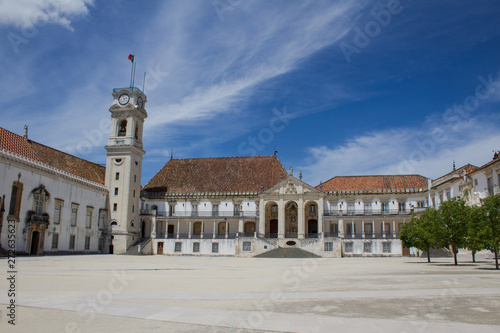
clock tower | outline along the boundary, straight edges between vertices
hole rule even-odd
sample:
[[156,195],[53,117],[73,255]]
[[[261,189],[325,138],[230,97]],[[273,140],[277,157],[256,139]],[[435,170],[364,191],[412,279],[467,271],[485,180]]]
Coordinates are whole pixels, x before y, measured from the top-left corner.
[[139,89],[135,87],[113,89],[113,104],[109,109],[112,118],[110,135],[107,147],[106,176],[105,180],[109,193],[112,253],[122,254],[131,246],[137,243],[140,239],[140,219],[139,221],[142,160],[145,153],[143,149],[143,126],[147,113],[144,107],[147,100],[146,95]]

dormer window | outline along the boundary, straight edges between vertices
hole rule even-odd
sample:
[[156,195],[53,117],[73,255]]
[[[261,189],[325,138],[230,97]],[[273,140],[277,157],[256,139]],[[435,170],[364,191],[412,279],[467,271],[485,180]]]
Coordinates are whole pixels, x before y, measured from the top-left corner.
[[118,130],[118,136],[125,136],[126,134],[127,122],[126,120],[122,120],[120,124]]

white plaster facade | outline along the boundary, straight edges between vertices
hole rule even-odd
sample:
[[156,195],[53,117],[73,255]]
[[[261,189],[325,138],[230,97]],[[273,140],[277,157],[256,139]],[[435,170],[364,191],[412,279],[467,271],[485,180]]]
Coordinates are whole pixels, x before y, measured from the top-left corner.
[[[8,239],[9,233],[8,225],[15,223],[15,249],[18,254],[80,253],[100,253],[104,251],[106,246],[106,232],[109,223],[107,211],[108,207],[107,190],[104,185],[95,183],[22,156],[0,149],[0,193],[5,193],[5,212],[1,232],[1,244],[3,249],[9,249]],[[15,206],[16,198],[12,198],[12,189],[14,182],[18,182],[22,186],[22,191],[17,212],[10,211],[11,205]],[[41,210],[37,212],[35,193],[38,188],[44,192]],[[76,223],[72,223],[72,209],[77,207],[76,216]],[[90,217],[86,216],[90,210]],[[58,207],[56,213],[56,203]],[[87,223],[90,218],[90,224]]]

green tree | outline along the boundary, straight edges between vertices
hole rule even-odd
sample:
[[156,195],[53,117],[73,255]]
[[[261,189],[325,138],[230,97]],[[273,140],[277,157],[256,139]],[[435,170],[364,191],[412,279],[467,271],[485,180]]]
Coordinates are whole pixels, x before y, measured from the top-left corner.
[[466,242],[468,230],[468,209],[469,209],[462,197],[456,197],[442,203],[439,211],[440,213],[444,229],[444,236],[442,240],[453,247],[454,259],[455,266],[458,262],[457,257],[458,249],[466,247]]
[[498,253],[500,248],[500,195],[496,195],[482,200],[482,207],[481,207],[484,211],[485,219],[484,217],[482,228],[482,237],[486,248],[491,251],[495,253],[495,261],[496,269],[499,269],[498,257]]
[[431,262],[430,253],[431,248],[436,248],[442,246],[442,236],[443,232],[442,227],[441,218],[438,212],[433,208],[424,211],[420,216],[413,215],[410,222],[403,224],[399,237],[404,247],[414,247],[427,252],[427,258],[429,263]]
[[483,227],[485,222],[485,210],[481,207],[474,206],[469,208],[468,209],[468,225],[467,230],[466,245],[468,249],[472,251],[472,259],[475,263],[475,256],[476,252],[481,250],[485,248],[485,244]]

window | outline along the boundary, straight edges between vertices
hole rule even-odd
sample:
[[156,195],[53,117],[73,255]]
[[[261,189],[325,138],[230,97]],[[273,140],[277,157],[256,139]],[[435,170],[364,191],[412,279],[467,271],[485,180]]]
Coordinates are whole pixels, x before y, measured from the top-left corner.
[[175,212],[175,207],[173,203],[169,205],[169,216],[174,216]]
[[115,211],[116,213],[117,209],[117,203],[114,203],[113,206],[113,211]]
[[327,252],[333,252],[333,242],[325,242],[324,245],[324,251]]
[[425,202],[424,201],[421,201],[417,202],[417,207],[420,208],[424,208],[425,204]]
[[115,187],[114,191],[114,195],[118,195],[118,191],[119,191],[118,187]]
[[212,253],[218,253],[219,251],[219,243],[212,243]]
[[120,124],[118,130],[118,135],[119,137],[124,136],[126,136],[127,122],[126,120],[122,120]]
[[389,210],[388,205],[388,203],[381,203],[381,211],[383,212],[387,212]]
[[104,238],[102,237],[99,238],[98,247],[98,251],[102,251],[104,243]]
[[382,228],[383,234],[387,235],[390,234],[390,228],[391,230],[390,223],[382,223]]
[[99,215],[98,225],[99,229],[105,228],[104,227],[104,222],[106,218],[106,211],[104,210],[100,210]]
[[58,247],[58,236],[60,236],[56,233],[53,233],[52,238],[52,244],[51,248],[53,249],[57,249]]
[[353,203],[348,203],[347,211],[349,215],[349,213],[354,213],[355,209],[355,204]]
[[132,213],[134,213],[135,207],[136,206],[132,205]]
[[372,251],[372,243],[364,243],[363,249],[364,253],[371,253]]
[[192,214],[193,216],[197,216],[198,214],[198,206],[197,204],[193,204],[192,207]]
[[493,188],[493,179],[494,178],[490,177],[488,179],[487,177],[488,192],[490,196],[493,196],[494,195]]
[[213,206],[212,204],[212,216],[218,216],[219,214],[219,206],[218,204],[214,204]]
[[78,208],[78,204],[72,203],[71,214],[71,226],[76,226],[77,224],[77,218]]
[[136,176],[138,175],[134,175],[134,182],[136,182],[136,178],[138,178]]
[[405,212],[406,210],[406,204],[405,202],[402,202],[398,203],[398,208],[399,212]]
[[243,242],[243,251],[251,251],[251,242]]
[[119,180],[120,174],[121,173],[117,172],[115,174],[115,180]]
[[86,236],[85,239],[85,250],[89,250],[90,248],[90,236]]
[[182,242],[175,242],[175,245],[174,252],[181,252],[182,246]]
[[347,234],[354,234],[355,232],[355,225],[352,224],[352,223],[348,223],[350,224],[347,224]]
[[72,250],[76,249],[75,248],[75,235],[70,235],[69,249]]
[[41,215],[43,214],[44,198],[42,194],[38,193],[37,193],[33,196],[35,196],[35,210],[34,208],[36,215],[42,216]]
[[193,252],[196,253],[200,252],[200,243],[198,242],[194,242],[193,245]]
[[[9,210],[9,216],[11,216],[18,220],[19,220],[19,215],[21,203],[23,187],[22,183],[18,181],[14,181],[12,186],[11,197],[10,205]],[[20,177],[21,175],[22,174],[17,175]]]
[[365,203],[364,206],[364,213],[367,214],[371,214],[372,210],[372,204],[370,203]]
[[135,197],[136,190],[134,188],[133,193],[133,197]]
[[241,204],[234,204],[234,216],[240,216],[241,206]]
[[478,184],[478,179],[476,179],[478,178],[474,179],[474,185],[477,186]]
[[61,212],[63,204],[63,201],[61,200],[56,199],[55,202],[54,216],[53,220],[54,224],[59,224],[61,219]]
[[336,223],[332,224],[330,224],[330,231],[331,235],[337,236],[338,234],[338,224]]
[[276,205],[272,205],[271,208],[271,216],[273,217],[277,217],[278,215],[278,206]]
[[93,208],[89,207],[87,207],[86,218],[86,228],[91,228],[92,220]]
[[317,210],[317,206],[315,205],[310,205],[309,208],[309,214],[312,216],[316,216]]
[[391,243],[389,242],[383,242],[383,253],[390,253],[391,251]]
[[345,245],[345,253],[352,253],[353,251],[353,243],[351,242],[346,242]]
[[135,130],[135,134],[134,135],[135,139],[138,139],[138,125],[136,125]]

